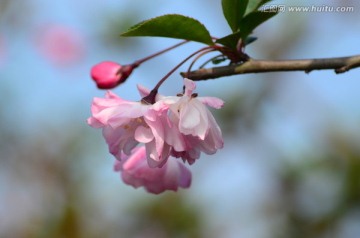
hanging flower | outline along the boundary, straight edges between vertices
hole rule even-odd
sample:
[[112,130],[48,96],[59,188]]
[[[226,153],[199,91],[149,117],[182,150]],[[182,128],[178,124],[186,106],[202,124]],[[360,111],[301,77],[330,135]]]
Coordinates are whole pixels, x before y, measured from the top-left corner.
[[162,167],[150,168],[147,162],[146,150],[144,146],[134,148],[130,156],[124,155],[122,161],[115,160],[114,170],[121,173],[121,177],[125,183],[136,188],[143,186],[150,193],[158,194],[168,190],[177,191],[179,187],[188,188],[191,183],[191,172],[180,162],[173,158],[169,158]]
[[[91,110],[93,115],[87,120],[90,126],[97,128],[102,128],[104,137],[109,147],[109,151],[118,159],[115,166],[117,171],[122,171],[122,177],[125,182],[136,187],[143,186],[150,192],[157,193],[167,190],[175,190],[179,187],[189,187],[190,176],[185,167],[173,158],[168,157],[180,158],[185,162],[192,164],[200,157],[201,153],[214,154],[219,149],[223,147],[223,140],[221,131],[216,121],[207,107],[221,108],[224,102],[218,98],[208,97],[199,97],[194,92],[196,83],[184,78],[185,89],[183,95],[173,96],[154,95],[154,104],[148,104],[141,101],[135,102],[124,100],[108,90],[104,98],[94,98]],[[142,97],[150,96],[150,91],[142,86],[137,86]]]
[[175,128],[167,118],[167,114],[168,106],[161,101],[159,101],[152,105],[145,104],[141,102],[135,102],[127,101],[108,91],[105,98],[94,98],[92,106],[92,116],[88,120],[89,125],[98,128],[103,128],[103,135],[109,147],[109,151],[120,160],[122,152],[130,156],[132,150],[138,143],[145,143],[149,164],[153,167],[157,167],[165,163],[170,154],[171,148],[175,148],[178,150],[184,150],[184,143],[180,134],[173,128]]
[[219,149],[223,148],[223,139],[221,130],[213,116],[206,106],[209,106],[218,109],[222,107],[224,103],[222,100],[214,97],[200,97],[195,93],[193,93],[196,87],[194,82],[185,78],[184,83],[185,87],[183,95],[179,95],[180,97],[178,101],[170,106],[171,113],[170,117],[174,124],[177,124],[180,132],[184,135],[184,139],[187,149],[183,151],[172,150],[172,155],[176,157],[180,157],[187,161],[191,164],[200,157],[200,152],[203,152],[207,154],[214,154]]

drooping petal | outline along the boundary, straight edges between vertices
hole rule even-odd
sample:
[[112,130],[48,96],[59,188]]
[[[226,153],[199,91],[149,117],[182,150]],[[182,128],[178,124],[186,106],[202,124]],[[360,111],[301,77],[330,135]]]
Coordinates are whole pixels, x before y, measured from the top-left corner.
[[197,99],[201,102],[206,105],[214,108],[219,109],[224,105],[224,101],[218,98],[214,97],[197,97]]
[[162,169],[165,169],[164,173],[163,186],[160,190],[159,187],[157,193],[161,193],[166,187],[166,190],[170,190],[177,191],[179,187],[186,188],[190,187],[192,178],[191,173],[184,165],[175,159],[174,158],[170,158],[167,162]]
[[214,118],[208,110],[208,112],[209,130],[207,134],[204,139],[198,138],[200,137],[187,136],[186,139],[192,147],[192,148],[197,149],[207,154],[212,154],[216,153],[217,150],[223,148],[223,140],[221,130],[219,126],[217,124]]
[[223,148],[224,142],[222,135],[221,129],[220,128],[212,114],[209,111],[208,113],[208,117],[211,129],[209,133],[209,137],[213,138],[214,144],[217,149],[219,149]]
[[124,162],[116,161],[114,166],[114,170],[121,173],[121,177],[125,183],[132,186],[136,188],[143,186],[147,191],[151,193],[158,194],[163,192],[167,190],[177,191],[179,187],[186,188],[190,187],[191,181],[191,174],[189,170],[182,164],[173,158],[166,163],[160,168],[152,168],[148,166],[146,156],[146,151],[145,147],[138,147],[134,149],[132,154],[126,158]]

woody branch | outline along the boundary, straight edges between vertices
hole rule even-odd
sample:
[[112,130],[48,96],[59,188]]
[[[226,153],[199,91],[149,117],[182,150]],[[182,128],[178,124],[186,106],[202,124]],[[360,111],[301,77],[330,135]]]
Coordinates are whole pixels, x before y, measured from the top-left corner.
[[360,67],[360,55],[356,55],[347,57],[327,58],[311,59],[289,60],[259,60],[251,59],[243,63],[226,66],[201,69],[189,72],[182,72],[181,75],[190,79],[196,81],[211,79],[227,76],[242,74],[255,73],[273,72],[290,71],[303,71],[308,73],[314,70],[334,70],[337,74],[346,72],[354,68]]

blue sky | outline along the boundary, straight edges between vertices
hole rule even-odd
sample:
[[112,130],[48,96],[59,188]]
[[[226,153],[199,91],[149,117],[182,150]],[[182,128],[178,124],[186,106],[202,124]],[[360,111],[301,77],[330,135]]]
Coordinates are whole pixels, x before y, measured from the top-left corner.
[[[29,135],[36,133],[47,124],[60,127],[69,122],[87,128],[85,121],[90,114],[90,106],[93,96],[103,96],[104,92],[96,89],[89,76],[91,66],[102,60],[116,60],[122,63],[128,63],[178,42],[170,39],[149,38],[140,40],[147,45],[139,49],[126,49],[124,55],[109,51],[97,37],[102,23],[101,18],[106,16],[107,12],[118,12],[117,18],[134,8],[141,7],[141,20],[168,13],[177,13],[191,16],[200,20],[217,36],[228,33],[229,29],[221,14],[219,1],[212,0],[192,1],[166,1],[162,0],[144,1],[137,0],[121,1],[67,0],[57,1],[34,0],[29,2],[34,12],[28,23],[25,21],[21,32],[16,32],[6,25],[6,21],[0,22],[1,29],[7,43],[6,61],[0,68],[0,86],[4,96],[2,105],[13,128],[24,131]],[[247,84],[252,80],[272,80],[278,75],[282,80],[276,96],[276,106],[268,107],[261,133],[269,140],[290,155],[293,149],[311,149],[317,146],[315,139],[321,137],[321,130],[334,123],[355,134],[359,128],[360,112],[359,100],[360,70],[355,69],[339,76],[330,71],[319,71],[308,74],[299,72],[269,75],[263,74],[238,76],[198,83],[198,91],[203,94],[214,93],[208,96],[220,96],[226,91],[246,90]],[[224,149],[214,157],[206,156],[194,166],[194,181],[191,194],[199,204],[199,196],[206,200],[204,207],[208,204],[220,208],[213,213],[227,217],[236,216],[226,204],[231,204],[240,199],[242,203],[235,209],[239,212],[255,213],[253,219],[256,223],[251,226],[245,222],[243,226],[244,237],[265,237],[267,226],[254,209],[263,202],[262,197],[275,197],[276,185],[272,179],[271,162],[264,162],[266,157],[251,141],[239,147],[237,145],[238,138],[228,137]],[[299,58],[316,58],[355,55],[359,53],[359,34],[360,21],[355,21],[359,15],[360,5],[356,4],[354,13],[282,13],[255,31],[260,39],[249,48],[250,54],[257,58],[264,58],[261,49],[272,45],[266,41],[275,41],[287,32],[296,32],[296,21],[304,21],[306,29],[303,36],[283,57],[292,59]],[[65,68],[55,66],[36,51],[31,40],[31,34],[35,27],[48,22],[60,23],[78,30],[83,36],[85,43],[85,56],[83,60]],[[133,73],[133,79],[114,91],[123,97],[137,101],[136,83],[142,83],[151,88],[167,71],[163,66],[172,67],[200,46],[195,43],[148,63]],[[111,161],[107,160],[97,178],[99,183],[115,178],[107,187],[105,193],[113,191],[113,186],[119,186],[117,176],[111,173]],[[163,94],[176,94],[181,88],[181,82],[176,74],[160,89]],[[122,186],[115,196],[126,191],[129,199],[139,193],[145,196],[143,192]],[[231,231],[237,229],[238,223],[229,224],[229,237],[233,237]],[[94,140],[101,140],[101,131],[93,131]],[[316,1],[317,5],[337,3],[335,1]],[[302,5],[311,4],[311,1],[293,1]],[[254,226],[263,224],[264,230],[255,230]],[[108,152],[104,144],[101,151],[97,155]],[[105,153],[99,160],[110,156]],[[12,101],[7,105],[6,99]]]

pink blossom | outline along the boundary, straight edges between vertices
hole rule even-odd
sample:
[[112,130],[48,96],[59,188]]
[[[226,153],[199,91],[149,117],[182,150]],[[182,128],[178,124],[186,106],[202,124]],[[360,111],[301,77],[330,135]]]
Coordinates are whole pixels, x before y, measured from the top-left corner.
[[170,157],[180,158],[185,162],[192,164],[200,157],[201,153],[213,154],[223,147],[223,140],[221,130],[216,121],[207,107],[219,108],[223,107],[223,101],[217,98],[209,97],[199,97],[194,93],[195,83],[189,79],[184,79],[185,88],[183,96],[165,96],[157,94],[155,99],[148,89],[138,85],[139,93],[143,97],[150,95],[155,100],[155,104],[148,104],[141,101],[137,102],[127,101],[108,91],[104,98],[94,98],[91,109],[92,115],[88,120],[89,125],[96,128],[102,128],[103,135],[109,147],[109,151],[118,159],[115,165],[116,171],[121,171],[124,182],[135,187],[144,186],[149,192],[158,193],[168,190],[176,190],[180,187],[190,187],[191,174],[179,161]]
[[[170,145],[175,143],[180,140],[180,141],[185,144],[177,148],[175,147],[171,149],[171,155],[177,158],[181,158],[190,164],[194,163],[196,159],[200,158],[201,151],[207,154],[214,154],[219,149],[223,148],[223,144],[224,144],[221,130],[211,112],[207,109],[206,105],[218,109],[222,107],[224,103],[222,100],[214,97],[199,97],[193,93],[196,87],[195,83],[188,79],[184,79],[185,88],[184,93],[181,97],[168,97],[158,94],[156,100],[157,102],[161,101],[169,107],[168,119],[178,128],[172,128],[172,133],[177,135],[169,138],[175,138],[172,143],[168,141]],[[141,86],[137,86],[142,96],[147,95],[150,91]]]
[[172,113],[171,118],[174,124],[177,124],[180,132],[184,135],[184,140],[186,144],[186,150],[182,151],[173,150],[172,155],[176,157],[180,157],[189,162],[190,164],[200,157],[200,152],[203,152],[207,154],[214,154],[219,149],[223,148],[223,143],[222,132],[215,119],[206,106],[206,105],[217,109],[223,107],[223,101],[214,97],[198,97],[198,95],[192,92],[195,90],[196,86],[194,82],[188,79],[184,79],[185,88],[184,93],[177,102],[171,105],[170,108]]
[[99,63],[92,67],[91,71],[91,75],[92,79],[96,82],[98,88],[103,89],[110,89],[124,82],[129,76],[132,72],[134,68],[132,65],[127,65],[123,66],[117,63],[109,61],[105,61],[100,63]]
[[153,168],[149,167],[146,157],[146,151],[145,146],[133,148],[131,156],[124,156],[123,161],[115,161],[114,170],[121,173],[121,177],[125,183],[136,188],[142,186],[150,193],[158,194],[168,190],[178,191],[178,187],[187,188],[191,185],[191,172],[180,162],[173,158],[169,158],[163,166],[159,168]]
[[54,24],[50,24],[40,29],[36,36],[36,45],[42,55],[43,55],[54,64],[62,66],[71,64],[79,60],[83,57],[84,51],[84,41],[82,37],[79,32],[69,27],[61,25]]
[[109,151],[120,160],[122,152],[130,156],[131,151],[137,144],[141,143],[145,144],[149,165],[153,167],[160,167],[165,163],[170,154],[172,147],[180,151],[185,149],[181,135],[177,132],[176,128],[168,118],[167,115],[168,106],[161,101],[159,101],[152,105],[145,104],[141,102],[133,102],[125,100],[108,91],[105,98],[94,98],[92,106],[92,116],[88,120],[89,125],[98,128],[103,128],[103,135],[109,147]]

